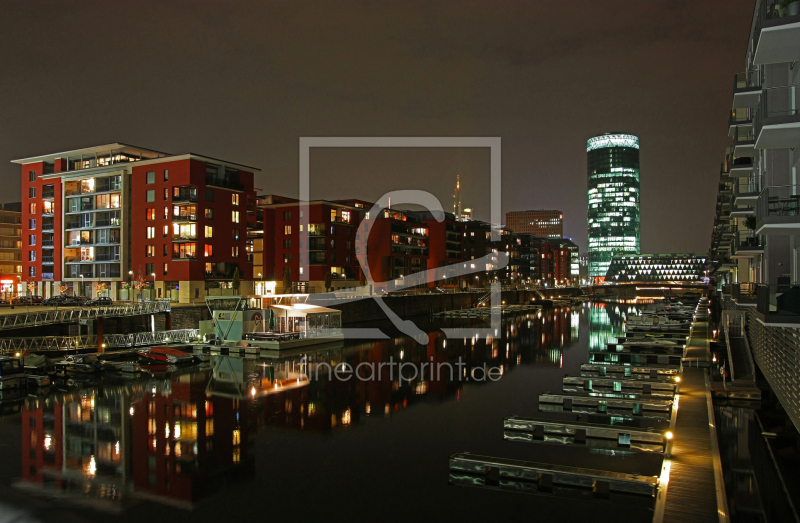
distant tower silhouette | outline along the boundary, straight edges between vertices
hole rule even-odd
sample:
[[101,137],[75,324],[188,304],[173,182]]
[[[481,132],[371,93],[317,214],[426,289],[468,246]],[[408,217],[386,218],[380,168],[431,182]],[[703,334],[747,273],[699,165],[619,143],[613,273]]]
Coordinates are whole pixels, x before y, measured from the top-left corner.
[[460,194],[460,175],[457,175],[457,181],[455,189],[454,200],[453,213],[457,220],[461,218],[462,214]]

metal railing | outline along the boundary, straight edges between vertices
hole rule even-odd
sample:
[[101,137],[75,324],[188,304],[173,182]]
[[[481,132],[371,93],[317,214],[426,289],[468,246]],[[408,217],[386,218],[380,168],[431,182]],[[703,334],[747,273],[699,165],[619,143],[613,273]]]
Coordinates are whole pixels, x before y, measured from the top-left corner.
[[769,216],[800,216],[800,186],[796,185],[785,185],[781,186],[768,186],[763,189],[760,194],[756,206],[756,215],[758,222]]
[[0,330],[7,330],[63,323],[71,323],[103,317],[120,317],[152,314],[172,311],[169,300],[148,301],[106,306],[56,309],[52,310],[41,310],[0,316]]
[[[95,335],[79,336],[28,337],[24,338],[0,338],[0,354],[10,354],[25,351],[33,352],[62,351],[73,351],[91,349],[97,349],[99,338]],[[178,330],[155,332],[145,332],[122,334],[107,334],[101,338],[106,350],[113,348],[128,348],[168,343],[186,343],[197,340],[199,329],[184,329]]]

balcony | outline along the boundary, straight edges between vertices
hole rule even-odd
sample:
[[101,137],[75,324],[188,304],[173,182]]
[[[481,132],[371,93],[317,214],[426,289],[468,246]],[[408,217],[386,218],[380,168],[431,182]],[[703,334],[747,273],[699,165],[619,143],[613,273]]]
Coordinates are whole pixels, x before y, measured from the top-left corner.
[[46,232],[53,233],[54,231],[54,224],[52,223],[43,223],[41,228],[42,232]]
[[730,213],[733,218],[744,218],[755,215],[755,204],[744,205],[736,205],[732,206]]
[[52,206],[49,208],[43,208],[42,212],[42,216],[46,216],[44,217],[50,216],[50,217],[54,216],[54,209]]
[[[756,314],[758,318],[765,326],[776,327],[800,327],[800,286],[788,283],[775,285],[758,285],[757,294]],[[783,278],[779,277],[779,281]]]
[[52,256],[42,256],[42,260],[41,260],[43,264],[53,264],[54,262],[54,256],[50,255]]
[[760,193],[759,186],[755,178],[750,180],[740,180],[740,183],[735,184],[734,193],[734,205],[738,206],[745,205],[756,205]]
[[94,261],[99,262],[116,262],[120,261],[120,257],[119,253],[107,254],[96,254]]
[[753,122],[753,113],[752,109],[746,108],[734,109],[729,113],[729,136],[734,136],[734,134],[739,127],[752,128]]
[[759,149],[785,149],[794,148],[800,145],[800,86],[789,85],[787,86],[765,89],[764,93],[755,116],[754,131],[756,138],[755,147]]
[[733,109],[753,109],[757,107],[761,92],[761,79],[757,69],[752,69],[751,71],[738,73],[734,75],[733,97]]
[[177,234],[179,235],[174,235],[172,239],[173,242],[179,242],[196,241],[197,237],[197,234]]
[[785,185],[783,186],[768,186],[761,191],[756,206],[756,214],[757,222],[756,233],[760,235],[780,234],[789,235],[798,234],[800,230],[800,193],[800,186],[794,185]]
[[764,253],[765,243],[764,237],[752,235],[751,231],[739,231],[732,246],[731,253],[731,258],[750,258]]
[[755,52],[753,58],[753,64],[758,65],[777,63],[790,63],[800,60],[800,17],[799,6],[784,6],[780,0],[761,0],[756,11],[753,35]]
[[746,156],[739,158],[733,158],[729,165],[729,176],[733,178],[750,177],[753,172],[753,158]]
[[733,139],[735,160],[744,157],[750,157],[754,156],[754,146],[755,142],[753,129],[750,127],[739,127],[734,134]]
[[42,193],[42,200],[54,200],[55,198],[54,190],[44,190]]
[[757,284],[750,282],[746,282],[742,283],[736,283],[731,285],[731,298],[739,305],[748,305],[753,306],[757,304]]
[[198,200],[196,190],[182,190],[173,192],[172,199],[172,203],[196,203]]
[[51,249],[54,248],[54,240],[43,240],[42,243],[42,247],[45,248]]
[[183,222],[188,223],[197,221],[197,215],[188,213],[182,213],[177,215],[172,214],[172,221],[177,223]]

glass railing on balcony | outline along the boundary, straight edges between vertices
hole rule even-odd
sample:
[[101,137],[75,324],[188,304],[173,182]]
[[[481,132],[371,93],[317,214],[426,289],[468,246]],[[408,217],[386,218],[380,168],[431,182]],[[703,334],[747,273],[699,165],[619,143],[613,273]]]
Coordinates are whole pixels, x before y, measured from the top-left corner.
[[178,234],[173,236],[173,241],[195,240],[197,239],[197,234],[193,234],[186,233],[182,234]]
[[53,264],[54,262],[54,256],[42,256],[42,263],[45,264]]
[[789,283],[789,277],[779,277],[778,280],[785,279],[787,283],[765,285],[767,284],[759,284],[757,290],[757,312],[765,316],[770,316],[779,321],[781,316],[800,317],[800,286],[796,283]]
[[54,246],[54,240],[43,240],[42,243],[42,247],[49,248],[55,247]]
[[181,213],[176,215],[174,213],[172,216],[172,221],[181,222],[197,222],[197,215],[188,213]]
[[768,186],[763,189],[760,194],[756,206],[756,217],[759,222],[769,216],[800,216],[800,186],[796,185],[784,185],[782,186]]
[[198,201],[197,195],[196,191],[180,190],[182,191],[174,191],[172,197],[172,202],[176,203],[183,202],[189,202],[193,203]]
[[734,252],[751,251],[763,251],[765,244],[765,237],[763,236],[755,235],[753,231],[738,231],[736,234],[736,240],[734,246]]
[[752,109],[748,108],[738,108],[730,111],[729,116],[729,126],[737,126],[741,125],[743,126],[752,125],[753,115]]
[[788,123],[800,120],[800,86],[794,85],[786,85],[788,86],[775,87],[764,89],[761,96],[758,108],[755,115],[754,124],[754,132],[755,136],[759,136],[764,126],[769,125]]
[[734,134],[734,146],[752,145],[754,141],[754,132],[752,127],[737,127],[736,131]]
[[102,253],[95,255],[95,261],[100,261],[104,262],[109,261],[120,261],[120,253]]
[[43,272],[42,275],[42,279],[46,281],[49,281],[54,279],[54,273],[52,272]]
[[53,190],[43,190],[42,193],[42,199],[45,200],[53,200],[55,197],[55,191]]
[[759,89],[762,83],[758,68],[755,67],[748,71],[737,73],[734,76],[734,93],[739,92]]
[[42,232],[54,232],[54,224],[52,223],[43,223],[42,226]]

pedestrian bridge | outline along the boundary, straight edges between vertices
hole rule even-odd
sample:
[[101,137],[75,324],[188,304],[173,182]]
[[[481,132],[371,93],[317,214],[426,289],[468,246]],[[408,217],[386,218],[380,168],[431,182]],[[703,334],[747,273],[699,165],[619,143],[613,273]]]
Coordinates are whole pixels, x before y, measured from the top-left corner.
[[92,307],[70,307],[30,311],[0,315],[0,331],[56,324],[77,323],[83,320],[90,320],[99,318],[122,317],[154,314],[171,312],[171,305],[169,300],[155,300],[115,305]]
[[100,345],[102,349],[129,348],[170,343],[186,343],[197,340],[199,329],[182,329],[156,332],[146,332],[118,334],[71,336],[25,337],[17,338],[0,338],[0,354],[15,354],[25,351],[39,353],[96,350]]

